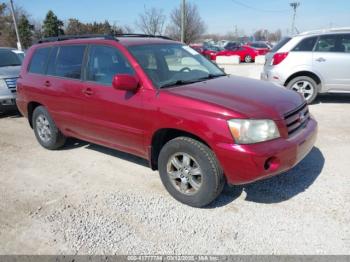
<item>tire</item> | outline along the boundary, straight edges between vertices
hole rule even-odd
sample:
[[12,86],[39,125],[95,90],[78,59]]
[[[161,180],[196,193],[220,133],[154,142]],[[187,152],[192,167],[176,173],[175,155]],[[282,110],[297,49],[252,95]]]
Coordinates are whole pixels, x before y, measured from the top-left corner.
[[[194,207],[203,207],[211,203],[223,190],[225,183],[223,172],[213,152],[207,146],[200,142],[191,138],[185,137],[178,137],[166,143],[161,150],[158,160],[158,165],[161,181],[171,196],[177,200],[187,205]],[[187,163],[188,157],[190,159]]]
[[40,144],[42,146],[47,149],[52,150],[57,149],[61,147],[65,144],[66,138],[60,131],[55,124],[52,118],[44,106],[40,106],[35,109],[33,113],[32,124],[36,138]]
[[252,61],[252,57],[249,55],[248,55],[244,57],[244,61],[247,63],[251,63]]
[[291,90],[295,91],[303,95],[307,103],[310,104],[314,101],[317,96],[319,90],[319,86],[315,81],[315,80],[307,76],[301,76],[293,79],[287,84],[287,88]]

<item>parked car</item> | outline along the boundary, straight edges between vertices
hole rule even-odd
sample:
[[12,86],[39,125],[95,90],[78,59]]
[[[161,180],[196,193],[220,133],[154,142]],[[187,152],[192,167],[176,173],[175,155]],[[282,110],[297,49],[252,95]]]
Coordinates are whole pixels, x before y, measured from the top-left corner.
[[312,103],[319,93],[350,93],[350,28],[339,28],[337,29],[330,29],[307,32],[291,37],[284,38],[281,42],[274,47],[271,52],[266,55],[267,59],[261,79],[277,83],[302,94],[308,103]]
[[10,48],[0,48],[0,112],[3,112],[16,109],[16,105],[15,101],[16,95],[16,82],[19,75],[21,64],[24,56],[24,52]]
[[241,44],[237,42],[234,42],[230,41],[232,42],[227,42],[227,43],[223,45],[223,48],[226,50],[231,50],[236,49],[241,46]]
[[203,47],[202,54],[203,55],[209,59],[210,60],[215,60],[216,58],[217,53],[223,50],[224,49],[217,46],[208,46],[204,48]]
[[23,115],[27,117],[37,139],[44,148],[53,150],[64,146],[67,137],[74,137],[120,150],[149,160],[151,169],[159,170],[161,180],[167,190],[175,199],[190,206],[201,207],[211,203],[221,192],[226,182],[230,184],[243,184],[267,178],[287,171],[304,158],[312,148],[316,138],[317,124],[310,114],[303,98],[297,93],[266,82],[226,75],[215,65],[186,45],[165,38],[130,36],[104,36],[84,39],[80,36],[51,38],[31,47],[26,55],[18,82],[17,104]]
[[251,42],[247,43],[247,47],[248,46],[252,48],[253,48],[258,51],[259,55],[265,55],[273,48],[265,42],[263,41],[259,41],[257,42]]
[[227,56],[238,55],[240,58],[241,62],[243,62],[250,63],[255,61],[255,57],[259,55],[259,52],[253,48],[252,48],[248,46],[244,45],[245,46],[241,46],[227,50],[227,49],[217,52],[215,58],[218,56]]

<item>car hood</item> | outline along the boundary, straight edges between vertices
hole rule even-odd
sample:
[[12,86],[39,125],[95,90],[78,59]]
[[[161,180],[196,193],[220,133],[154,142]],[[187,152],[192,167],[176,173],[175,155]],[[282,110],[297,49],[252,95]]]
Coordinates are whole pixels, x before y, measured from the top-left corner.
[[5,78],[18,77],[20,72],[21,66],[7,66],[5,67],[0,67],[0,78]]
[[168,91],[174,94],[198,100],[225,108],[239,114],[243,117],[252,118],[257,118],[280,119],[285,114],[293,110],[304,102],[303,98],[296,92],[288,90],[283,87],[267,82],[234,76],[228,76],[210,80],[172,88],[169,88]]

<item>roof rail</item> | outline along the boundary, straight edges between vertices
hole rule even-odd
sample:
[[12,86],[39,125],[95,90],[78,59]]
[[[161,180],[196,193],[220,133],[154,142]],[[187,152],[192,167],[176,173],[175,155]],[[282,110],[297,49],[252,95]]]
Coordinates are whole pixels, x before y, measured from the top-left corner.
[[49,37],[41,39],[36,43],[40,43],[53,42],[60,41],[75,39],[92,38],[101,38],[109,40],[116,40],[116,39],[113,35],[103,34],[88,34],[84,35],[62,35],[55,37]]
[[121,34],[116,34],[113,36],[120,37],[143,37],[156,38],[160,38],[170,40],[174,40],[169,37],[160,35],[143,34],[137,33],[123,33]]
[[100,38],[108,40],[114,40],[118,41],[117,37],[141,37],[160,38],[169,40],[173,40],[171,38],[164,36],[158,35],[138,34],[132,34],[126,33],[128,34],[95,34],[75,35],[62,35],[55,37],[49,37],[41,39],[36,43],[43,43],[61,41],[75,39],[96,38]]

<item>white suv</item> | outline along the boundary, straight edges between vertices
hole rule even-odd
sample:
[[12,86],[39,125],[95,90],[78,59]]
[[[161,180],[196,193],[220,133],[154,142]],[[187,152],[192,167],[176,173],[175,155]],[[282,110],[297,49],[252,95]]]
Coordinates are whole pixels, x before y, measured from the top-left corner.
[[277,83],[302,94],[308,103],[311,103],[316,97],[318,93],[341,93],[345,92],[350,93],[350,28],[339,28],[335,29],[329,29],[302,33],[291,38],[287,37],[283,39],[267,54],[264,69],[261,75],[261,79]]

